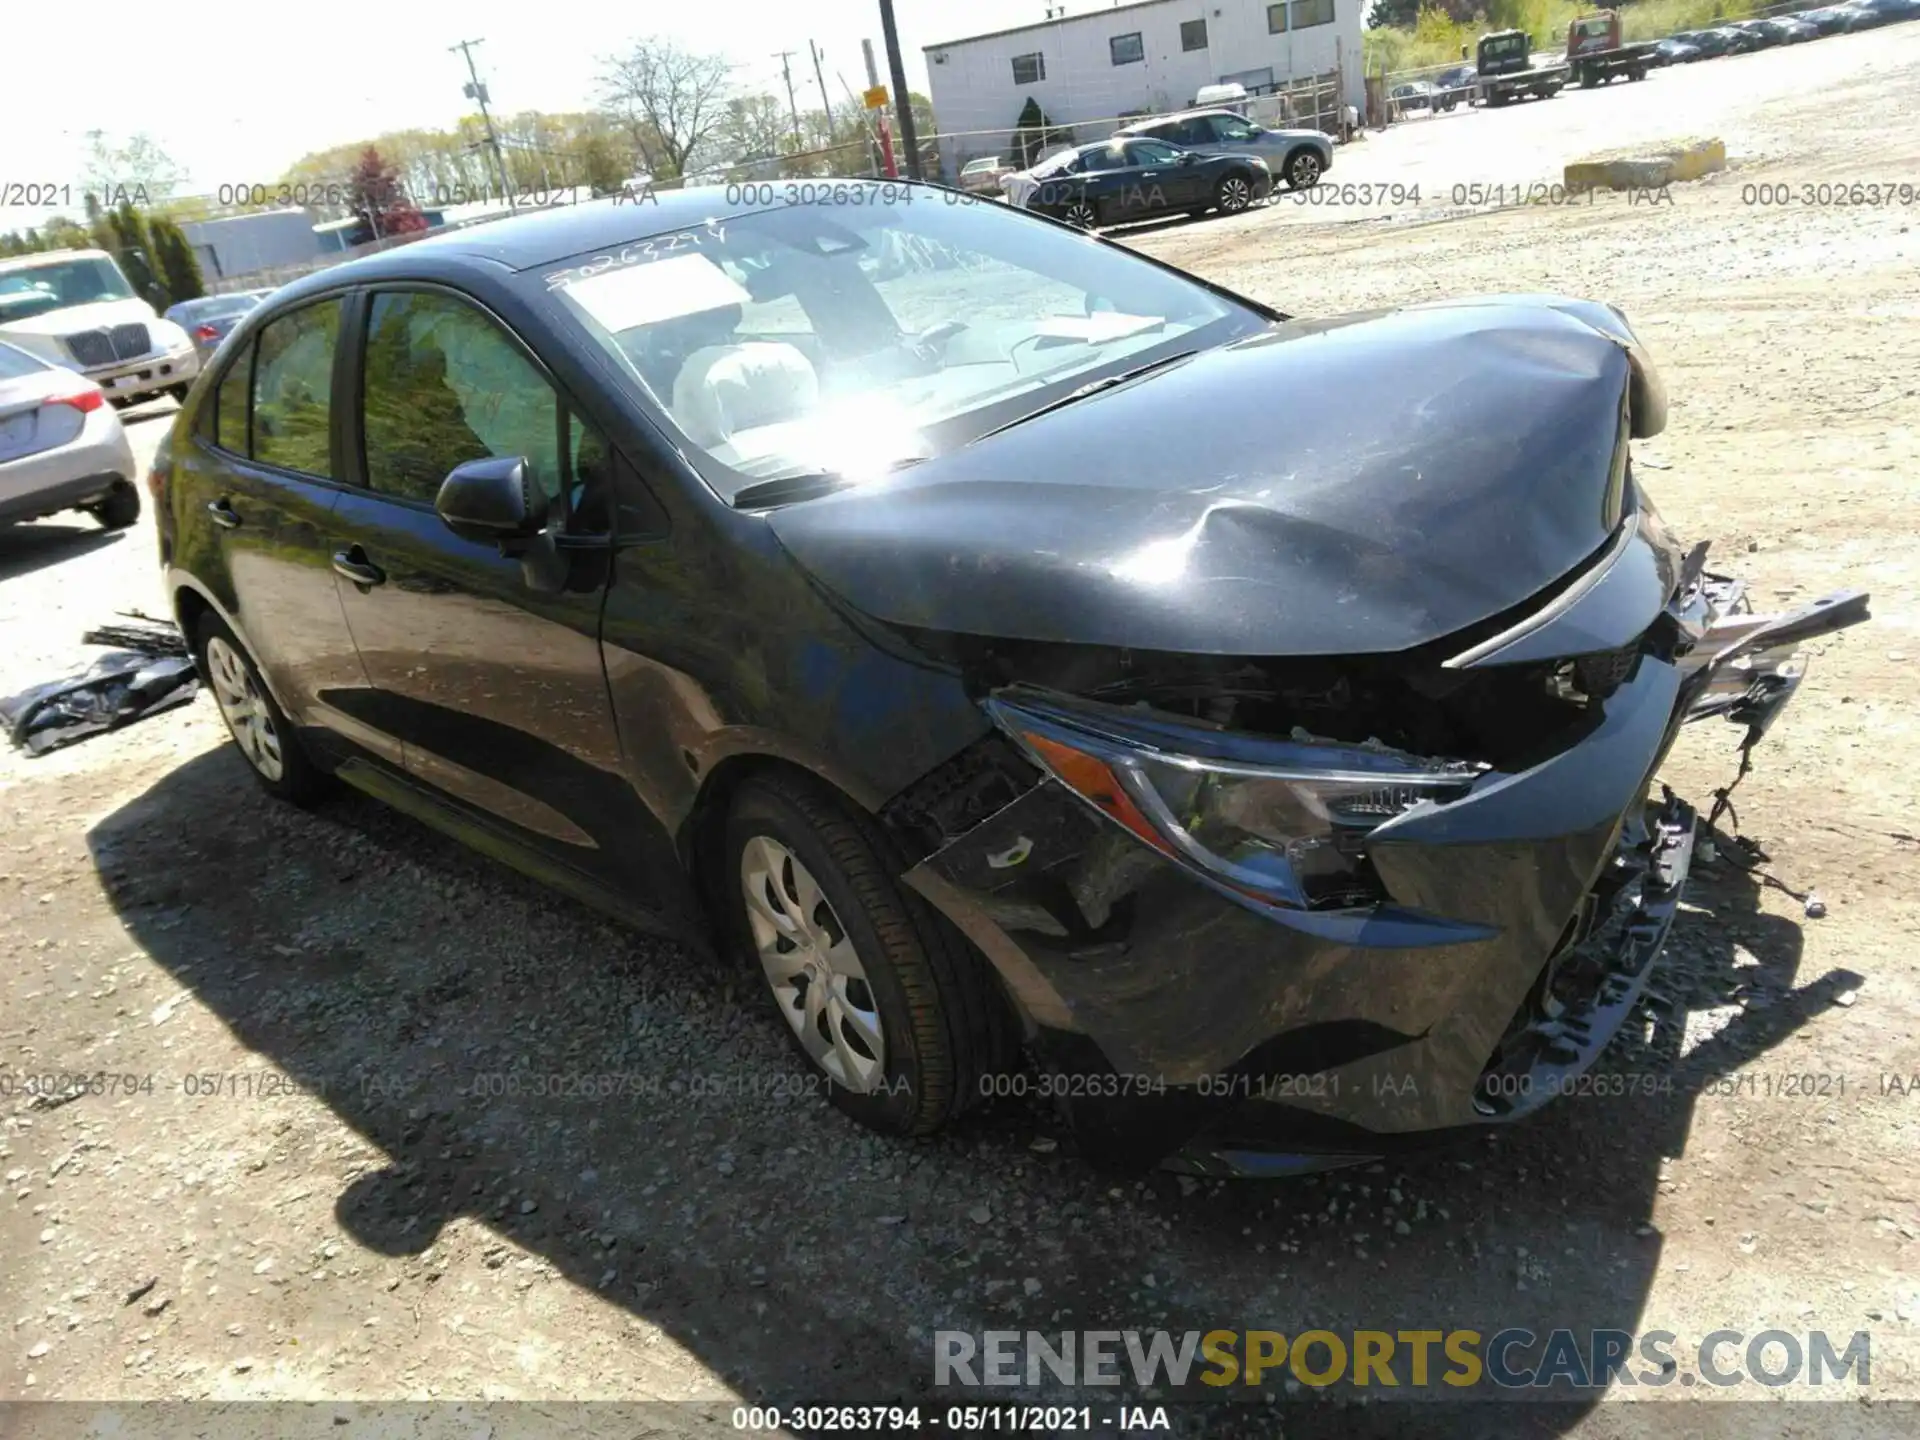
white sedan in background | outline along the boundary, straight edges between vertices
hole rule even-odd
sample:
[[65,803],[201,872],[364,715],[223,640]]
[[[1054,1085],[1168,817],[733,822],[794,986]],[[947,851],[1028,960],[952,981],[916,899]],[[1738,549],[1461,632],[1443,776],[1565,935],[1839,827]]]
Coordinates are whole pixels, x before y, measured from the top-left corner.
[[135,457],[120,420],[97,383],[72,371],[55,367],[12,345],[0,342],[0,527],[66,510],[85,511],[107,530],[134,525],[141,512]]

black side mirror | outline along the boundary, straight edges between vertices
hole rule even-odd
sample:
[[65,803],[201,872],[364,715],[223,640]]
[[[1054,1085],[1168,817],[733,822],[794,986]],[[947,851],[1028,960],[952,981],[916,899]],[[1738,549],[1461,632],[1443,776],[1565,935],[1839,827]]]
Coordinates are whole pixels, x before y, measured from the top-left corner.
[[1201,157],[1195,152],[1189,150],[1182,152],[1177,163],[1182,166],[1190,166],[1196,164]]
[[503,554],[511,554],[518,543],[528,541],[541,532],[547,523],[548,502],[546,496],[529,485],[524,457],[488,457],[459,464],[447,475],[436,497],[435,510],[453,534],[472,542],[498,544]]

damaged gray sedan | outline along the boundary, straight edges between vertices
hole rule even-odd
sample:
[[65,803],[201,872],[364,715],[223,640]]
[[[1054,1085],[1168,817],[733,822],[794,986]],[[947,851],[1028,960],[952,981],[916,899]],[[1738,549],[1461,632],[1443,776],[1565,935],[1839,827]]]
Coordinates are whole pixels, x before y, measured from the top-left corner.
[[[176,613],[260,782],[296,802],[334,775],[643,926],[711,937],[761,979],[766,1004],[834,1105],[883,1132],[923,1135],[996,1092],[1054,1096],[1090,1157],[1224,1174],[1291,1174],[1526,1115],[1592,1064],[1638,1000],[1685,886],[1697,819],[1655,776],[1683,722],[1734,721],[1744,763],[1800,683],[1804,643],[1867,618],[1863,594],[1766,616],[1664,525],[1634,471],[1633,444],[1666,423],[1661,381],[1617,310],[1559,296],[1505,296],[1299,320],[1045,219],[914,187],[847,182],[816,204],[688,190],[646,207],[577,207],[449,234],[296,281],[244,319],[179,420],[161,481],[160,541]],[[290,411],[288,374],[332,409]]]

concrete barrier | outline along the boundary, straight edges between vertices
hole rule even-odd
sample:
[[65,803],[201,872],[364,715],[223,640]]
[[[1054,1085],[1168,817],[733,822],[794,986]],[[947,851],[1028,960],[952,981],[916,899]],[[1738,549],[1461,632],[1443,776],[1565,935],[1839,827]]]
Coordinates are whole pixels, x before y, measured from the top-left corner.
[[1717,137],[1679,141],[1600,154],[1567,164],[1562,174],[1568,190],[1610,189],[1615,190],[1655,189],[1673,183],[1695,180],[1726,167],[1725,143]]

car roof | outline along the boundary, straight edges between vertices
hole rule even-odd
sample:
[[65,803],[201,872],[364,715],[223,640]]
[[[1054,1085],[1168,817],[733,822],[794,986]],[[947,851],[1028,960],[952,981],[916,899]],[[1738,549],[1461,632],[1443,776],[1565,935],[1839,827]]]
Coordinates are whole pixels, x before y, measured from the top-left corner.
[[1144,127],[1192,118],[1209,117],[1228,117],[1236,119],[1245,119],[1237,111],[1221,106],[1194,107],[1175,112],[1140,119],[1120,128],[1115,135],[1127,136]]
[[[567,205],[543,207],[534,212],[435,233],[382,252],[359,257],[300,277],[275,292],[276,299],[291,300],[349,283],[371,283],[381,280],[503,274],[535,268],[572,256],[623,245],[645,237],[698,228],[757,212],[785,208],[784,187],[743,184],[638,193]],[[951,191],[906,180],[875,180],[859,177],[831,182],[835,186],[911,186],[947,198]]]
[[20,269],[34,268],[48,263],[78,259],[111,259],[105,250],[89,249],[66,249],[36,252],[21,256],[0,259],[0,273]]

